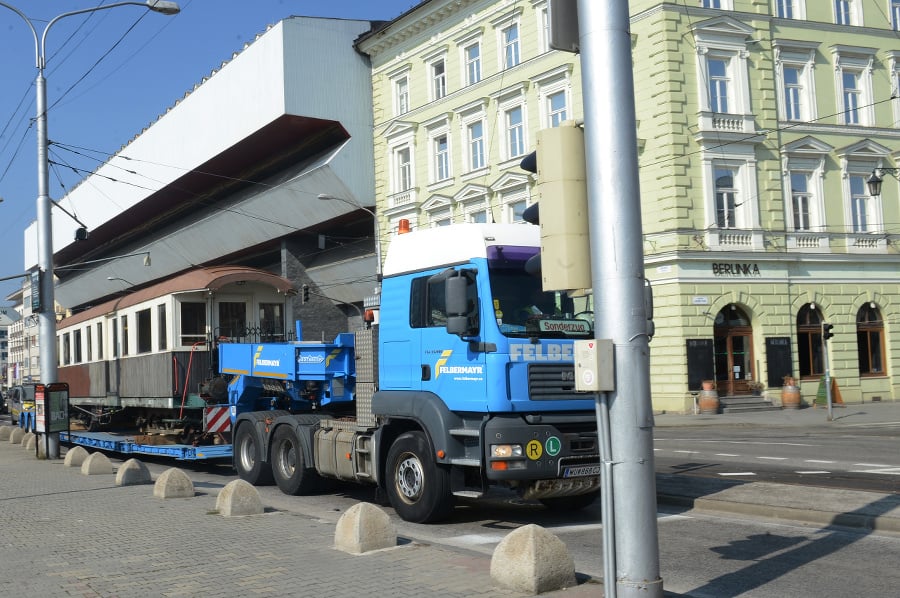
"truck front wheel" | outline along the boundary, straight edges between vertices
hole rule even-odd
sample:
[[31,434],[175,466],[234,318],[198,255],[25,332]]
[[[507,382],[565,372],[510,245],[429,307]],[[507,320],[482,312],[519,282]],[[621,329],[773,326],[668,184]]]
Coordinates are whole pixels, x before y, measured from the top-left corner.
[[264,446],[259,429],[253,422],[247,422],[239,426],[235,434],[233,447],[234,455],[234,467],[240,478],[254,485],[267,485],[273,482],[271,465],[265,461]]
[[306,494],[319,489],[322,479],[314,468],[307,467],[311,460],[305,456],[296,430],[288,425],[283,425],[277,428],[273,436],[271,456],[274,479],[280,490],[284,493],[290,495]]
[[401,518],[407,521],[418,523],[426,523],[439,521],[448,517],[453,510],[453,497],[450,490],[450,476],[449,469],[434,462],[431,457],[427,440],[422,432],[409,432],[398,437],[389,450],[387,458],[388,476],[386,483],[386,490],[391,504]]

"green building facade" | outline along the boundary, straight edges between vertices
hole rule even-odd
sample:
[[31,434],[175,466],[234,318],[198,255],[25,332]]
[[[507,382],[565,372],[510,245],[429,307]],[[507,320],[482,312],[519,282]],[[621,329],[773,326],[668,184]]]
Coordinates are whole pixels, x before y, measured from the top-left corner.
[[[762,386],[763,399],[779,405],[783,376],[795,377],[806,405],[814,400],[827,368],[844,403],[898,400],[900,391],[894,374],[900,371],[900,341],[892,329],[898,319],[900,196],[896,167],[900,151],[900,34],[900,0],[697,0],[670,2],[630,1],[646,275],[654,288],[656,333],[650,345],[652,399],[656,411],[692,411],[702,379],[715,379],[720,397],[745,396]],[[450,1],[430,0],[360,39],[357,48],[372,58],[377,210],[384,245],[406,219],[413,228],[465,221],[516,222],[531,201],[534,179],[518,167],[522,156],[533,149],[537,129],[582,117],[579,57],[549,49],[546,1]],[[872,195],[866,183],[874,176],[884,179],[880,195]],[[832,323],[834,336],[823,346],[822,322]]]

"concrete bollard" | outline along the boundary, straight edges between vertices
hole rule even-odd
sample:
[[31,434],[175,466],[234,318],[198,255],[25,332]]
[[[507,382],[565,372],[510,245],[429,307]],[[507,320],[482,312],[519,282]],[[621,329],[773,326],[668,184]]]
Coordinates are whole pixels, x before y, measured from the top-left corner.
[[10,434],[9,441],[12,444],[21,444],[22,440],[26,433],[23,429],[19,427],[15,427]]
[[154,496],[160,498],[189,498],[194,496],[194,489],[192,481],[183,470],[176,468],[170,468],[162,473],[158,478],[154,486]]
[[259,492],[253,485],[244,480],[237,479],[228,483],[217,496],[216,509],[222,515],[227,517],[263,514],[264,510]]
[[505,537],[495,549],[491,561],[491,577],[498,584],[522,592],[536,594],[563,589],[577,585],[574,566],[574,560],[561,540],[541,526],[530,524],[513,531]]
[[4,425],[0,427],[0,441],[8,441],[11,433],[14,427],[10,425]]
[[336,527],[334,548],[353,554],[361,554],[369,551],[395,547],[397,543],[397,536],[394,527],[385,511],[370,503],[362,502],[353,506],[340,518]]
[[81,471],[82,475],[97,475],[110,474],[114,473],[112,463],[104,453],[96,452],[89,455],[83,462],[81,466]]
[[148,484],[152,482],[151,475],[147,466],[137,459],[133,458],[128,460],[118,469],[116,477],[116,485],[122,486]]
[[67,450],[64,460],[64,465],[67,467],[78,467],[80,468],[85,460],[89,456],[89,452],[84,448],[80,446],[76,446]]
[[21,442],[23,447],[26,451],[33,452],[35,448],[37,441],[37,435],[31,432],[27,432],[23,437]]

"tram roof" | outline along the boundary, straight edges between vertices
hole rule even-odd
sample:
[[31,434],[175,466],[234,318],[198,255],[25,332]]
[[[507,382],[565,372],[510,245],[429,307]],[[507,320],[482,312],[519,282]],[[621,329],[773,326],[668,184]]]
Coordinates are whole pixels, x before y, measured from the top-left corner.
[[199,268],[177,275],[162,282],[134,291],[122,296],[91,307],[64,319],[59,323],[59,328],[68,327],[114,311],[119,310],[150,300],[167,295],[197,291],[216,291],[227,285],[243,282],[255,282],[270,286],[279,292],[288,295],[296,294],[293,283],[287,279],[267,271],[241,266],[217,266]]

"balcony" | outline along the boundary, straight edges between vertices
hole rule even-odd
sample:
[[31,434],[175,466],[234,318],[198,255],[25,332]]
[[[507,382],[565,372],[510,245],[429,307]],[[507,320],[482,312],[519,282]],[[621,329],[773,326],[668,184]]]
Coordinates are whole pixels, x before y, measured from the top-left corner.
[[415,187],[388,196],[388,209],[398,208],[412,204],[415,204],[417,200]]

